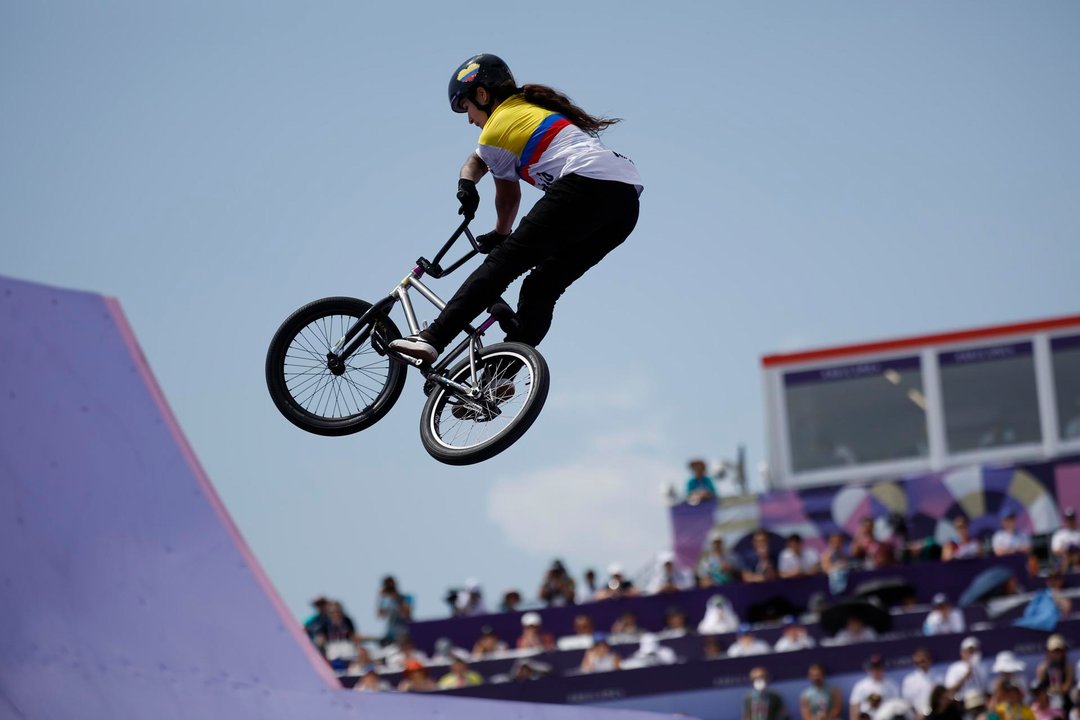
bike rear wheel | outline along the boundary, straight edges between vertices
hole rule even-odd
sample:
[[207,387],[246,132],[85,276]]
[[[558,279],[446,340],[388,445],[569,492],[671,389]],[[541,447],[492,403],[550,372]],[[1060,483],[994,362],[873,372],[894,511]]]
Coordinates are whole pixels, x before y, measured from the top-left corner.
[[286,319],[274,336],[267,353],[265,372],[269,392],[277,408],[288,421],[311,433],[327,436],[339,436],[359,432],[381,419],[398,400],[405,382],[406,368],[383,353],[387,343],[400,337],[400,331],[388,317],[380,316],[367,323],[359,332],[367,337],[342,366],[332,367],[330,361],[333,347],[372,305],[361,300],[345,297],[332,297],[315,301],[299,309]]
[[440,385],[429,395],[422,412],[420,432],[422,442],[428,453],[441,462],[452,465],[465,465],[480,462],[501,453],[520,438],[533,423],[543,407],[549,388],[549,371],[545,360],[533,347],[519,343],[507,342],[490,345],[478,352],[476,377],[473,376],[468,358],[460,362],[448,372],[449,380],[478,390],[474,396],[466,398]]

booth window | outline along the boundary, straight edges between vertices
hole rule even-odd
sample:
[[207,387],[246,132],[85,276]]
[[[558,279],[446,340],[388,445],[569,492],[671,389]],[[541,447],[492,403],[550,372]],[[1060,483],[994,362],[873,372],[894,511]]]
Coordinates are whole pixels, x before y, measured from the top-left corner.
[[939,360],[948,450],[953,453],[1039,442],[1041,437],[1034,362],[1031,341],[940,353]]
[[786,373],[783,382],[793,472],[802,472],[869,463],[925,458],[928,454],[926,406],[920,360],[915,356]]
[[1051,339],[1052,363],[1060,438],[1064,440],[1080,440],[1080,335]]

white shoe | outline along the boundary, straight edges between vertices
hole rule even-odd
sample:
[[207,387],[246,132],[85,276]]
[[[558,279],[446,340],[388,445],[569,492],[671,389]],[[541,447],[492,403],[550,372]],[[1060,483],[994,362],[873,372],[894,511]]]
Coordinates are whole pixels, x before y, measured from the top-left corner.
[[429,363],[433,362],[437,359],[439,352],[434,345],[423,339],[419,335],[414,335],[392,341],[389,345],[389,348],[409,357],[415,358]]

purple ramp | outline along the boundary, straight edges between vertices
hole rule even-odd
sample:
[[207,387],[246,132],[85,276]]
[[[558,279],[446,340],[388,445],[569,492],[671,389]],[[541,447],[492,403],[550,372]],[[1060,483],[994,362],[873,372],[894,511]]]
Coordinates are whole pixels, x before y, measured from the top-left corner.
[[562,720],[659,717],[646,713],[397,694],[361,694],[342,689],[284,606],[226,512],[171,413],[115,299],[0,278],[0,717],[44,720],[152,718],[156,720],[402,718]]

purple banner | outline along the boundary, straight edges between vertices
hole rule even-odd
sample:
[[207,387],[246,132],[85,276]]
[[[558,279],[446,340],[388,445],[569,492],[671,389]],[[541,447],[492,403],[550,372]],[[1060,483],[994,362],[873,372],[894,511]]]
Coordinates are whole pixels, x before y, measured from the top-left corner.
[[890,370],[898,372],[915,371],[921,369],[921,362],[919,356],[912,356],[901,358],[890,359],[874,362],[866,362],[784,374],[784,386],[813,383],[840,381],[882,375]]
[[943,353],[939,353],[939,364],[945,366],[984,362],[989,362],[1017,357],[1030,356],[1033,352],[1032,343],[1031,341],[983,347]]

